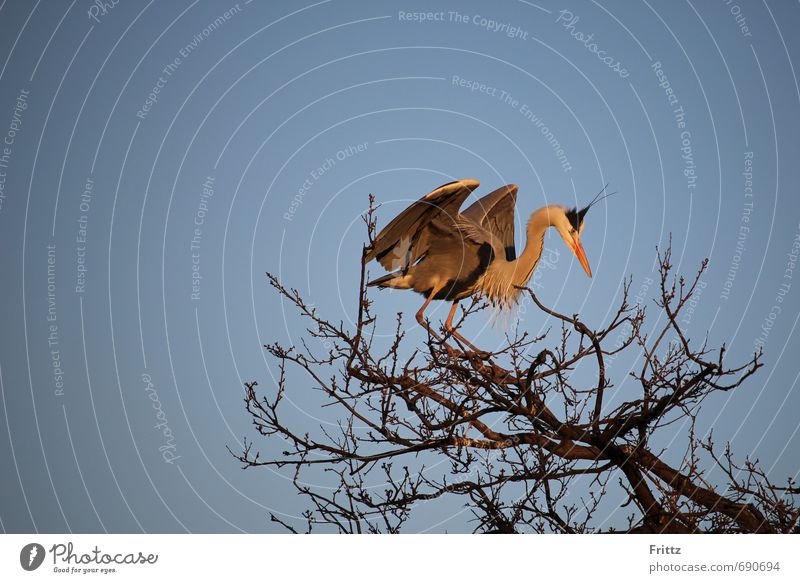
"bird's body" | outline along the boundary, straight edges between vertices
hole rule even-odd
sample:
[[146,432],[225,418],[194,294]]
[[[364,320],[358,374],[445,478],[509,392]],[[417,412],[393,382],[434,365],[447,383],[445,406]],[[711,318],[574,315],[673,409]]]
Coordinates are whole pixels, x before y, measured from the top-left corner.
[[544,206],[532,214],[526,227],[527,241],[522,253],[517,257],[514,242],[514,210],[518,188],[513,184],[502,187],[477,201],[462,213],[459,209],[464,201],[479,184],[477,180],[465,179],[443,185],[412,204],[385,227],[376,237],[364,261],[376,259],[383,267],[393,272],[368,283],[374,286],[414,290],[427,298],[416,317],[425,326],[422,315],[431,300],[450,300],[453,305],[446,324],[448,330],[465,340],[450,328],[458,300],[480,293],[500,307],[510,308],[517,300],[521,288],[529,282],[542,254],[544,235],[549,227],[555,227],[578,258],[587,273],[592,276],[579,239],[584,216],[589,207],[580,211],[555,205]]

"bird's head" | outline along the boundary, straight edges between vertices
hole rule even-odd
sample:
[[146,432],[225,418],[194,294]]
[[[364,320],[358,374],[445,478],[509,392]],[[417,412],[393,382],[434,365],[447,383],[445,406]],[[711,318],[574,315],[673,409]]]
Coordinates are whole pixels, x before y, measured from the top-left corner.
[[569,209],[565,207],[559,207],[562,212],[557,212],[553,218],[553,225],[561,236],[567,246],[573,253],[581,265],[588,276],[592,278],[592,272],[581,242],[581,235],[584,225],[584,217],[589,207],[579,210],[576,208]]
[[578,208],[557,207],[563,212],[557,212],[553,218],[553,225],[557,230],[568,247],[573,253],[581,265],[588,276],[592,278],[592,272],[581,242],[581,236],[585,223],[584,219],[588,211],[593,205],[614,193],[607,194],[601,197],[600,195],[605,191],[605,187],[587,206],[579,210]]

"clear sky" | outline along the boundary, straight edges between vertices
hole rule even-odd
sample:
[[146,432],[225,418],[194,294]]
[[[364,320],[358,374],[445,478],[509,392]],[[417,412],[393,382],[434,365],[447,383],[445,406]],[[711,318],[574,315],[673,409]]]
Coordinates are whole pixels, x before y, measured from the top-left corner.
[[[303,507],[284,473],[242,471],[225,448],[238,449],[244,436],[255,437],[243,408],[241,383],[256,379],[268,391],[276,366],[260,346],[271,341],[295,342],[305,326],[268,286],[263,272],[276,272],[332,320],[353,318],[364,209],[371,191],[380,203],[379,226],[428,190],[456,178],[477,178],[482,194],[510,181],[520,185],[517,225],[542,204],[584,204],[607,182],[618,194],[589,212],[582,239],[595,277],[590,280],[554,233],[545,240],[548,263],[539,266],[535,282],[543,301],[601,327],[619,300],[622,280],[632,274],[634,291],[652,304],[655,247],[672,237],[676,270],[692,274],[705,256],[712,260],[687,326],[692,337],[728,344],[730,359],[742,359],[763,345],[765,366],[742,390],[707,401],[701,429],[731,442],[736,455],[755,455],[778,481],[798,473],[798,353],[800,209],[799,183],[798,3],[725,1],[645,2],[343,2],[121,2],[102,10],[92,2],[36,3],[10,0],[0,4],[0,330],[0,463],[0,528],[9,531],[271,531],[267,512],[283,513],[290,521]],[[299,427],[332,422],[305,378],[292,374],[286,416]],[[399,309],[410,323],[422,299],[412,292],[374,292],[375,309],[387,334]],[[413,530],[470,531],[467,514],[456,504],[431,508],[413,522]],[[478,344],[495,347],[503,338],[480,314],[465,327]],[[631,363],[621,358],[610,366],[620,399],[632,385],[622,383]],[[527,309],[522,327],[536,332],[549,324],[543,315]],[[428,310],[434,321],[446,316],[447,304]],[[408,349],[423,336],[411,323]],[[267,452],[280,452],[280,444],[264,443]]]

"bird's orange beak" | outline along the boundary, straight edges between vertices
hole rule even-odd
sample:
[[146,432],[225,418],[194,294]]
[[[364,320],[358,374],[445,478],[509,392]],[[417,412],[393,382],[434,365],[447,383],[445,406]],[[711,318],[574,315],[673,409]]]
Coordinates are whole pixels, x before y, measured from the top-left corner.
[[591,279],[592,273],[588,260],[586,256],[579,237],[573,237],[573,241],[574,245],[572,250],[578,260],[586,273]]

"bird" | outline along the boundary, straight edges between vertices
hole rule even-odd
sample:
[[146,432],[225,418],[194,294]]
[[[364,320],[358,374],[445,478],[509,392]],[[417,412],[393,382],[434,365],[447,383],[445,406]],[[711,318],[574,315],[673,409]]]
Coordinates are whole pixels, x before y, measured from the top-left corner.
[[426,324],[424,313],[433,300],[445,300],[453,302],[443,329],[477,352],[476,348],[452,326],[459,300],[475,295],[485,296],[493,305],[508,310],[518,302],[519,295],[532,276],[542,254],[545,234],[549,227],[554,227],[590,278],[592,274],[581,240],[585,217],[589,209],[600,200],[599,195],[582,210],[558,205],[546,205],[531,214],[526,227],[527,240],[523,251],[517,257],[514,240],[514,216],[518,186],[514,184],[505,185],[478,200],[461,213],[459,208],[480,183],[474,179],[461,179],[440,186],[413,203],[390,222],[377,234],[363,259],[365,263],[375,260],[390,273],[371,281],[366,285],[382,288],[410,289],[424,295],[424,302],[416,314],[416,321],[435,337],[440,336]]

